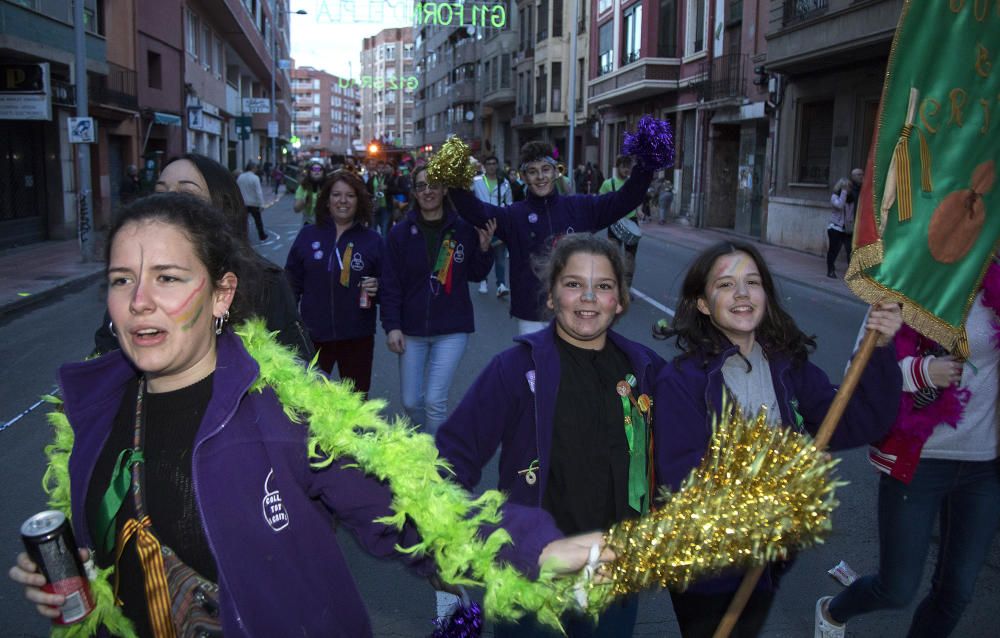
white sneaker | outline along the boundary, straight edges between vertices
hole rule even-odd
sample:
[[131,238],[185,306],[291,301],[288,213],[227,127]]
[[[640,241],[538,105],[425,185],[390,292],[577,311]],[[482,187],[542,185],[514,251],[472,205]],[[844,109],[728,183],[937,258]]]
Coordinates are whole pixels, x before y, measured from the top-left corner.
[[488,285],[486,281],[482,281],[479,286],[478,290],[480,294],[487,294],[488,292]]
[[497,298],[501,298],[509,294],[509,289],[505,284],[500,283],[497,288]]
[[830,601],[834,598],[831,596],[820,597],[815,606],[815,625],[814,638],[845,638],[846,632],[846,624],[838,624],[829,617],[827,609]]

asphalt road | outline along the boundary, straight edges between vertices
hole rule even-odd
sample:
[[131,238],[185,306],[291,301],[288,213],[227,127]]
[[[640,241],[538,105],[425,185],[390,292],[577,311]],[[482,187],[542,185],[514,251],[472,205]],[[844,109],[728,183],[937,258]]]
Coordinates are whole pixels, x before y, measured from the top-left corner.
[[[46,304],[6,318],[1,322],[0,359],[6,363],[0,373],[0,418],[3,424],[34,404],[40,395],[52,391],[58,364],[86,356],[103,310],[103,288],[98,282],[55,298]],[[851,483],[837,493],[842,503],[835,516],[833,533],[826,544],[802,554],[784,582],[763,635],[777,638],[811,636],[814,601],[818,596],[835,592],[841,587],[824,572],[843,559],[861,574],[876,568],[875,475],[859,450],[842,455],[841,477]],[[50,438],[43,405],[0,432],[0,522],[0,560],[5,570],[21,547],[17,529],[23,520],[46,506],[39,479],[44,471],[43,448]],[[347,534],[342,534],[353,572],[365,597],[377,636],[427,636],[434,608],[434,594],[425,582],[391,561],[377,561],[364,554]],[[804,330],[817,335],[819,346],[813,360],[838,382],[864,312],[862,304],[796,283],[777,273],[783,302]],[[694,249],[650,238],[641,243],[634,286],[638,294],[628,312],[615,328],[629,338],[653,344],[669,360],[673,349],[649,338],[651,324],[674,306],[681,275],[694,254]],[[517,329],[508,316],[508,302],[496,299],[492,280],[488,296],[473,291],[477,327],[451,389],[453,405],[492,356],[509,345]],[[995,613],[1000,607],[1000,567],[987,564],[980,577],[975,598],[954,636],[975,638],[997,635]],[[9,579],[0,578],[0,637],[47,635],[48,622],[38,617]],[[287,196],[263,215],[272,238],[258,245],[259,252],[281,264],[299,226]],[[372,395],[385,399],[390,413],[401,412],[396,357],[386,349],[381,333],[377,340]],[[660,593],[644,595],[636,636],[679,636],[667,597]],[[904,636],[914,604],[906,610],[873,614],[850,623],[848,636]],[[484,487],[495,485],[496,469],[494,464],[484,473]],[[929,584],[929,569],[922,590]]]

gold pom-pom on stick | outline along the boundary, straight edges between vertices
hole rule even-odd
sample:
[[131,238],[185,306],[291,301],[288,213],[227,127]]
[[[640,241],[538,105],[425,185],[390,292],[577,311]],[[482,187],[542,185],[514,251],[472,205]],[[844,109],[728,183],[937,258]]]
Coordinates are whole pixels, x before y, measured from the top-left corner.
[[451,135],[441,148],[427,164],[427,176],[430,181],[441,184],[449,188],[469,189],[476,174],[475,166],[470,162],[471,152],[470,147],[456,136]]
[[741,411],[723,407],[723,413],[731,416],[715,420],[707,454],[676,493],[667,493],[661,506],[642,518],[624,521],[614,526],[606,535],[606,542],[618,556],[608,567],[606,584],[590,584],[590,608],[605,606],[614,597],[656,587],[685,588],[694,581],[731,568],[748,569],[821,541],[831,528],[830,517],[837,504],[833,491],[839,484],[830,477],[836,462],[817,449],[810,438],[787,428],[768,425],[765,410],[752,419],[745,418]]

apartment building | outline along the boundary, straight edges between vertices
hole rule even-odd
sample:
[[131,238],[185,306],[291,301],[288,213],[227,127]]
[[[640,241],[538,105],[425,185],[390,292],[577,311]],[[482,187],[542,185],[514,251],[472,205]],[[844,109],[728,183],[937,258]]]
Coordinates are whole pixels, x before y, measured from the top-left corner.
[[404,147],[415,146],[415,100],[418,91],[419,80],[415,70],[415,47],[413,27],[385,29],[372,36],[364,38],[361,55],[361,76],[357,80],[360,87],[360,101],[362,106],[361,137],[364,143],[376,139],[385,144]]
[[313,67],[305,66],[292,69],[292,92],[294,108],[294,133],[301,141],[300,153],[322,157],[333,155],[353,155],[360,144],[361,130],[360,88],[352,78],[342,78]]

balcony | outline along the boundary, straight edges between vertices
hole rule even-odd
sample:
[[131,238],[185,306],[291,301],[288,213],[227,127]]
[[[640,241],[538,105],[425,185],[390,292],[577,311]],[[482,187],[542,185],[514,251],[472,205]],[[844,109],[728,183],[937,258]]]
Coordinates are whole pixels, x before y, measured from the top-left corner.
[[514,104],[516,97],[513,88],[509,87],[501,87],[484,94],[481,101],[484,106],[497,107],[508,104]]
[[846,66],[886,58],[904,4],[901,0],[771,0],[769,22],[765,36],[767,43],[767,65],[769,70],[788,74],[811,73],[835,67]]
[[450,99],[456,102],[471,102],[476,101],[476,84],[474,80],[469,79],[465,80],[461,80],[452,85],[449,93]]
[[88,75],[88,87],[89,99],[96,104],[112,106],[134,111],[138,111],[137,90],[137,77],[136,72],[109,62],[108,67],[108,75]]
[[530,127],[533,123],[533,114],[529,113],[522,113],[513,117],[511,121],[511,125],[515,127]]
[[745,54],[728,54],[714,59],[701,65],[701,72],[706,79],[699,85],[700,97],[706,102],[715,102],[727,100],[737,100],[741,103],[746,94],[746,69],[749,57]]
[[679,78],[680,60],[676,58],[656,58],[644,57],[625,68],[601,75],[597,78],[589,81],[587,85],[589,105],[594,107],[620,104],[661,94],[665,91],[676,91],[679,87]]

